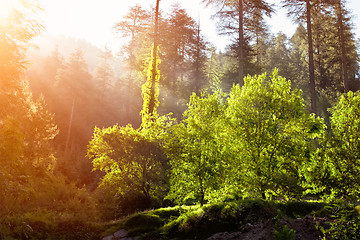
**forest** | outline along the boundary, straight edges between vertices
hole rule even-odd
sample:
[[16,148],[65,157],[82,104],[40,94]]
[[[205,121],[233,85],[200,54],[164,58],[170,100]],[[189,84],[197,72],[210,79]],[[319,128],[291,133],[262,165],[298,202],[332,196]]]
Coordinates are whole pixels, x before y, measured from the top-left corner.
[[[233,42],[222,52],[203,35],[201,24],[176,2],[168,12],[162,11],[162,1],[156,0],[147,8],[136,4],[128,9],[127,14],[113,25],[114,32],[125,45],[115,54],[109,48],[99,49],[85,42],[65,54],[60,45],[43,55],[33,54],[35,40],[46,30],[37,19],[41,6],[38,0],[24,0],[7,18],[0,19],[0,240],[25,239],[249,239],[246,234],[257,232],[257,239],[360,239],[360,117],[359,40],[354,37],[352,18],[345,0],[282,0],[280,6],[297,25],[296,31],[292,37],[270,31],[265,19],[275,14],[275,5],[269,0],[202,0],[202,7],[218,9],[213,20],[217,22],[217,34],[229,37]],[[305,233],[296,227],[295,221],[311,225]],[[122,237],[115,237],[122,231],[127,233]]]

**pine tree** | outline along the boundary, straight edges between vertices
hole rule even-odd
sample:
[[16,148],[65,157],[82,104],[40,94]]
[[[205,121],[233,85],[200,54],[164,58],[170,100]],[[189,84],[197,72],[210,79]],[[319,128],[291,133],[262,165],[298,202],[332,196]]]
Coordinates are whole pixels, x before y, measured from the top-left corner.
[[289,15],[293,15],[297,21],[306,21],[307,33],[308,46],[309,72],[309,85],[311,100],[311,111],[317,115],[317,95],[315,87],[315,80],[314,57],[312,25],[312,18],[311,13],[313,8],[316,4],[320,4],[320,1],[306,0],[283,0],[283,7],[288,8]]
[[338,31],[338,35],[340,46],[341,67],[341,79],[343,83],[344,91],[346,94],[349,90],[349,85],[346,72],[346,51],[345,47],[344,30],[344,24],[343,17],[344,19],[343,6],[343,2],[342,0],[339,0],[335,1],[334,7],[337,17]]
[[217,14],[221,21],[221,25],[223,29],[223,34],[237,34],[237,41],[235,45],[237,50],[238,66],[238,82],[242,85],[244,84],[243,79],[245,75],[245,69],[246,47],[246,32],[244,27],[246,23],[248,18],[255,12],[262,15],[264,13],[270,16],[273,11],[272,6],[263,0],[233,0],[229,1],[225,0],[204,0],[202,1],[208,5],[213,5],[218,6],[221,10]]
[[95,70],[94,75],[94,79],[96,82],[96,84],[100,94],[100,97],[104,98],[108,95],[109,95],[111,89],[114,81],[115,74],[111,64],[113,59],[113,55],[111,51],[106,47],[105,48],[101,53],[99,57],[101,59],[100,60]]

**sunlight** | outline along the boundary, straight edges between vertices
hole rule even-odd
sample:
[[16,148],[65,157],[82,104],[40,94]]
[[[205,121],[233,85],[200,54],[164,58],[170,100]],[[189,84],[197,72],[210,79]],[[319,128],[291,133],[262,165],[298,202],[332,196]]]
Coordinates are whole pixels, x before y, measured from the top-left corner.
[[15,0],[0,0],[0,20],[4,20],[4,19],[8,18],[12,10],[16,5],[18,2]]

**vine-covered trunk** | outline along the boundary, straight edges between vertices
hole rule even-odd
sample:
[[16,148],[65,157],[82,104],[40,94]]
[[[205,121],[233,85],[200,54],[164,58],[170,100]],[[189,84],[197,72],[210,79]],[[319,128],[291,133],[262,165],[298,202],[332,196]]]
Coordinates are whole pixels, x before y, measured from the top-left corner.
[[149,107],[148,112],[151,116],[153,114],[155,107],[156,103],[155,102],[155,94],[156,80],[158,72],[157,67],[157,61],[158,53],[157,55],[158,47],[158,42],[159,14],[159,4],[160,0],[156,0],[155,20],[155,25],[154,36],[153,47],[152,66],[151,78],[150,82],[151,82]]

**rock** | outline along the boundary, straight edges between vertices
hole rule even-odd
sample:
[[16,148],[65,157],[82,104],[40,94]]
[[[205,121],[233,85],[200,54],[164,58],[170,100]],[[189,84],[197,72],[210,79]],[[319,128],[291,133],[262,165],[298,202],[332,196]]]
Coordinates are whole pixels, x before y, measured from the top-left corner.
[[243,231],[241,232],[249,232],[253,227],[254,226],[250,223],[247,223],[247,224],[243,226],[241,230]]
[[134,237],[130,237],[128,236],[128,232],[126,230],[122,229],[118,231],[111,235],[105,237],[101,240],[138,240],[139,238],[138,236]]
[[105,236],[107,237],[102,238],[102,240],[113,240],[113,236],[111,235],[109,236]]
[[113,234],[113,236],[116,238],[114,239],[121,238],[119,239],[124,238],[128,236],[128,232],[126,230],[122,229],[118,231]]

